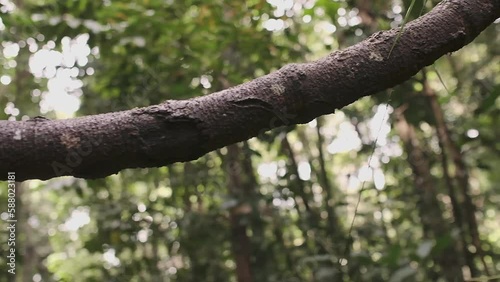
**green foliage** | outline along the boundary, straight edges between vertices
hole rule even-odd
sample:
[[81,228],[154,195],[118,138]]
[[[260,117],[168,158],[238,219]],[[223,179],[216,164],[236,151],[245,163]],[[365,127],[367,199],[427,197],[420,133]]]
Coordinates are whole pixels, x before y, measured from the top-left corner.
[[[498,23],[464,49],[438,61],[435,70],[429,69],[401,85],[372,98],[365,98],[340,111],[305,125],[277,129],[251,140],[240,148],[249,169],[235,172],[228,168],[228,149],[224,148],[192,162],[154,169],[127,170],[104,179],[90,180],[62,178],[44,182],[30,181],[19,186],[19,273],[45,281],[237,281],[239,247],[250,249],[249,264],[255,281],[437,281],[446,279],[447,272],[438,261],[453,248],[460,249],[461,233],[453,213],[443,161],[443,149],[437,139],[436,118],[423,91],[425,82],[436,92],[450,133],[468,169],[471,199],[474,203],[484,252],[473,258],[479,274],[487,275],[480,260],[486,261],[491,273],[500,271],[498,216],[500,177],[496,170],[499,165],[499,49]],[[158,103],[168,99],[185,99],[208,94],[273,71],[288,63],[313,60],[340,48],[359,42],[377,30],[399,25],[419,16],[433,1],[382,1],[286,1],[294,4],[283,9],[273,4],[281,1],[177,1],[151,0],[129,1],[46,1],[32,0],[1,14],[2,50],[0,57],[3,68],[0,90],[1,119],[19,119],[42,114],[53,118],[115,111]],[[415,130],[414,143],[418,143],[428,164],[436,204],[423,209],[426,199],[414,169],[417,162],[405,145],[402,133],[397,130],[396,109],[403,109],[406,122]],[[56,110],[42,110],[56,92],[63,95],[54,100],[76,98],[81,104],[76,113],[64,114]],[[44,56],[68,55],[63,62],[50,66],[50,59],[38,76],[31,67],[39,50],[51,51]],[[230,177],[236,175],[251,189],[243,198],[228,189]],[[437,210],[441,212],[444,231],[425,220]],[[347,234],[359,193],[361,200],[351,234]],[[6,184],[0,183],[0,203],[7,203]],[[236,227],[242,227],[249,241],[236,240]],[[450,177],[455,177],[456,165],[448,154]],[[64,80],[55,80],[57,73],[72,73]],[[2,255],[0,270],[5,274],[6,260]],[[16,45],[20,47],[16,56],[9,53]],[[347,266],[337,263],[347,257]],[[0,249],[7,246],[2,236]]]

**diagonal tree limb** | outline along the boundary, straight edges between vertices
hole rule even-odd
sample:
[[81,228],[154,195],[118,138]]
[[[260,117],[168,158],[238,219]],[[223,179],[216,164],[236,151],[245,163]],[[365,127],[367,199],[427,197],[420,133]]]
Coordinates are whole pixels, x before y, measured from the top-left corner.
[[65,175],[88,178],[98,178],[113,174],[125,168],[156,167],[176,162],[193,160],[215,149],[256,136],[269,129],[284,125],[306,123],[318,116],[331,113],[363,97],[402,83],[443,55],[457,50],[469,43],[496,19],[500,17],[500,0],[448,0],[442,2],[427,14],[407,24],[389,58],[388,54],[398,33],[397,29],[376,33],[367,39],[342,51],[338,51],[312,63],[287,65],[278,71],[238,86],[209,95],[187,100],[169,100],[157,105],[125,111],[61,120],[0,121],[0,180],[6,180],[8,172],[16,172],[16,180],[45,179]]

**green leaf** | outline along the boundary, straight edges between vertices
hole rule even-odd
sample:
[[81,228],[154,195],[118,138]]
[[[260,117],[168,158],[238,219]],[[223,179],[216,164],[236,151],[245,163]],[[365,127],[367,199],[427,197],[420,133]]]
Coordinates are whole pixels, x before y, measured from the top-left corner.
[[405,267],[399,269],[395,272],[393,274],[389,280],[389,282],[399,282],[403,281],[416,273],[416,270],[413,268],[409,266],[405,266]]
[[492,107],[496,105],[496,101],[497,99],[500,95],[500,84],[495,87],[494,87],[490,94],[485,98],[481,104],[475,111],[476,114],[484,113],[485,112],[492,108]]
[[434,243],[432,240],[424,240],[419,246],[416,252],[416,253],[420,258],[424,258],[428,256],[430,253],[433,247]]

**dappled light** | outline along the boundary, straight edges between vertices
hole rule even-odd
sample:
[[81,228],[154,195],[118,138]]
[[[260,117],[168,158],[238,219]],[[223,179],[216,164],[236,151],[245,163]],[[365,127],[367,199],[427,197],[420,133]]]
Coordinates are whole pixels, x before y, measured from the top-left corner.
[[[0,163],[7,163],[14,149],[30,154],[15,159],[30,168],[25,175],[13,170],[1,175],[0,190],[0,227],[11,234],[2,242],[0,262],[1,278],[16,270],[14,281],[391,281],[493,281],[500,276],[500,174],[500,126],[500,18],[476,36],[477,10],[490,16],[500,10],[495,0],[423,1],[266,0],[218,1],[22,1],[0,0],[0,125],[6,144],[0,144]],[[414,23],[409,22],[442,5],[454,5],[454,20],[434,15]],[[39,154],[56,155],[62,150],[65,156],[39,166]],[[440,37],[418,33],[438,24]],[[431,50],[431,39],[437,39],[444,47]],[[459,26],[453,35],[443,31],[454,25]],[[48,131],[54,139],[41,139]],[[405,34],[406,28],[413,25],[412,34]]]

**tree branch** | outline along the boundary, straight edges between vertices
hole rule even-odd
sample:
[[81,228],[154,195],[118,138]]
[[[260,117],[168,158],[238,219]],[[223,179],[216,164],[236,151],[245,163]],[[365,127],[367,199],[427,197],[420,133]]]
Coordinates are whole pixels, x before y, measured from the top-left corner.
[[306,123],[318,116],[331,113],[363,97],[402,83],[443,55],[457,50],[470,42],[500,15],[500,0],[449,0],[442,2],[427,14],[407,24],[389,58],[389,51],[398,33],[397,29],[376,33],[367,39],[342,51],[334,52],[322,59],[311,63],[287,65],[278,71],[233,88],[205,96],[187,100],[169,100],[157,105],[125,111],[63,120],[34,119],[26,121],[0,121],[0,180],[7,180],[7,171],[16,172],[16,180],[45,179],[65,175],[88,178],[101,178],[126,168],[157,167],[177,162],[193,160],[215,149],[256,136],[269,129],[284,125]]

